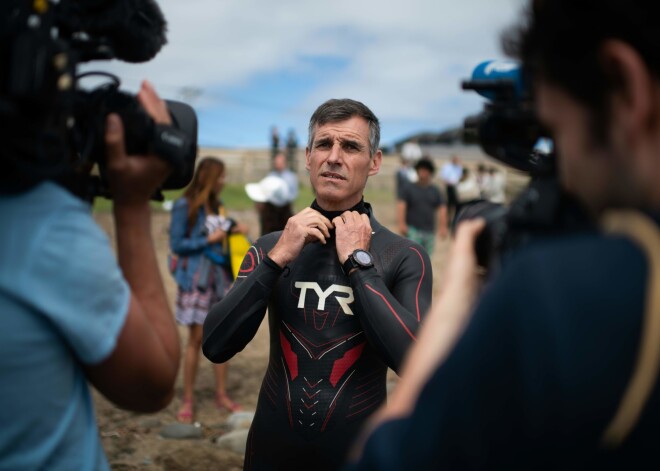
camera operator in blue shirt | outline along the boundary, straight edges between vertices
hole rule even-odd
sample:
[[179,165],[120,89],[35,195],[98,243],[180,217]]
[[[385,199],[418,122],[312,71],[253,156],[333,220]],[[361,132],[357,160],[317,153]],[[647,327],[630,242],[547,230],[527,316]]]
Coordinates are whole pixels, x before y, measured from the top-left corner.
[[[159,271],[151,231],[150,201],[174,167],[150,146],[143,151],[132,151],[129,143],[150,138],[125,116],[137,117],[164,139],[180,143],[171,112],[148,82],[143,83],[137,97],[128,96],[128,114],[109,113],[74,86],[76,58],[81,57],[73,46],[86,47],[87,56],[97,44],[91,34],[87,43],[65,36],[69,30],[52,28],[58,20],[74,18],[64,14],[66,8],[84,8],[85,2],[27,2],[16,0],[0,4],[0,134],[3,144],[0,154],[0,261],[0,470],[106,470],[110,468],[101,445],[89,383],[118,407],[140,412],[153,412],[163,408],[171,401],[180,359],[180,341]],[[89,173],[92,163],[98,163],[101,175],[113,200],[116,254],[92,216],[90,204],[79,197],[93,180]],[[91,110],[90,122],[73,113]],[[133,10],[140,23],[144,1]],[[79,141],[74,136],[85,138],[87,145],[78,147]],[[100,41],[106,56],[109,43]],[[94,145],[100,152],[85,154]]]

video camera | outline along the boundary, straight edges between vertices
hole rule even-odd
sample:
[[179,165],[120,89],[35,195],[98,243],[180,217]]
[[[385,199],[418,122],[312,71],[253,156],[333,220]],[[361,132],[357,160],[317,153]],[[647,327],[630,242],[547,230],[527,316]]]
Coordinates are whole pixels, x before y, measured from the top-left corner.
[[[3,144],[0,160],[0,194],[22,191],[44,180],[55,180],[81,197],[90,200],[97,196],[111,197],[105,176],[105,117],[112,112],[118,113],[124,124],[127,154],[153,153],[171,163],[172,172],[160,189],[173,189],[185,187],[192,178],[197,151],[197,120],[194,110],[184,103],[165,100],[172,119],[172,125],[157,125],[140,105],[135,96],[119,90],[120,80],[112,74],[98,72],[78,73],[79,64],[95,60],[117,59],[129,62],[145,62],[154,57],[165,43],[166,22],[158,5],[152,0],[1,0],[0,5],[0,132]],[[89,76],[104,77],[110,81],[89,91],[80,88],[80,80]],[[99,170],[97,176],[89,173],[96,164]],[[159,190],[153,199],[163,199]]]
[[465,90],[473,90],[488,99],[481,114],[465,118],[464,129],[466,136],[475,135],[484,152],[503,163],[530,175],[530,184],[507,206],[486,201],[476,201],[462,208],[455,221],[483,217],[486,221],[486,226],[476,241],[477,258],[479,265],[488,269],[489,275],[499,269],[506,255],[533,240],[589,227],[590,223],[586,213],[577,201],[562,189],[557,177],[557,160],[551,135],[541,125],[534,111],[530,79],[518,63],[511,61],[487,61],[480,64],[474,69],[471,80],[464,81],[461,86]]

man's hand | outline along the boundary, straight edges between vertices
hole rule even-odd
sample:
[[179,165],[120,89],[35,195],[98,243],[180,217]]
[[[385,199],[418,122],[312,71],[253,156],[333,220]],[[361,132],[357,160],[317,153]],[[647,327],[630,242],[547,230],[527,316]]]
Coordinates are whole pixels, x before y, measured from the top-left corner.
[[283,267],[297,258],[304,247],[309,243],[319,241],[324,245],[330,236],[330,229],[334,228],[330,220],[317,211],[308,207],[303,210],[289,219],[277,243],[269,253],[269,256],[278,266]]
[[[110,188],[115,204],[124,204],[128,205],[146,203],[156,191],[171,171],[171,167],[162,159],[155,155],[137,156],[128,156],[125,152],[123,123],[118,115],[113,113],[107,116],[105,134],[108,177]],[[138,101],[157,124],[171,124],[171,118],[164,101],[160,99],[149,82],[144,81],[137,96]]]
[[345,262],[354,250],[359,249],[369,250],[372,231],[369,218],[366,214],[361,214],[355,211],[347,211],[332,220],[335,227],[336,247],[338,257],[341,264]]

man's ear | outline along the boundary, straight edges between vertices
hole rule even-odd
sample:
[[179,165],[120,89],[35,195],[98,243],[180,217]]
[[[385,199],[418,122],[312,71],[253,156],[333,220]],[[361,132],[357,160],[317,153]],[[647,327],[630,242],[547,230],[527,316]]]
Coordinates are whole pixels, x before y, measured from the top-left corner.
[[305,166],[306,170],[310,171],[310,151],[309,147],[306,147],[305,152]]
[[613,39],[604,42],[600,52],[605,71],[613,75],[619,87],[612,92],[611,111],[614,125],[623,127],[623,131],[631,138],[635,138],[637,133],[646,130],[652,125],[656,118],[655,82],[646,64],[639,53],[628,44],[622,41]]
[[371,160],[371,166],[368,175],[371,176],[375,175],[379,172],[382,161],[382,151],[379,149],[374,155],[372,159]]

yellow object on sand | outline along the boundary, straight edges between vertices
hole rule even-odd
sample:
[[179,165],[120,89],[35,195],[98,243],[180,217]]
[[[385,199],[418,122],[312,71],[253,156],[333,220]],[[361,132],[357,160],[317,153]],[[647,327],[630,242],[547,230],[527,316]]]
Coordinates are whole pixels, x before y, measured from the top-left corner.
[[244,257],[246,253],[252,244],[248,238],[243,233],[231,233],[228,238],[230,261],[233,278],[236,279]]

